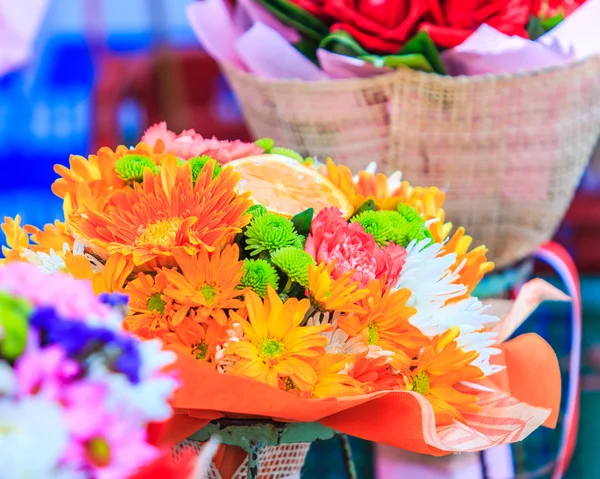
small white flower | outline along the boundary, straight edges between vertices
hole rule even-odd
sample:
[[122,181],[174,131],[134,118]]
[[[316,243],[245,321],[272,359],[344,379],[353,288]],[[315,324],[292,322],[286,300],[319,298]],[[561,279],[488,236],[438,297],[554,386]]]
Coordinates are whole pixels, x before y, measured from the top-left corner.
[[56,254],[53,249],[50,249],[49,253],[39,252],[35,252],[28,249],[22,249],[21,254],[26,261],[38,267],[39,270],[46,274],[50,274],[61,271],[66,271],[66,266],[63,258]]
[[367,351],[368,349],[360,335],[352,338],[345,332],[337,326],[337,322],[341,314],[335,311],[331,316],[329,312],[324,313],[317,313],[307,321],[307,326],[316,326],[326,324],[331,324],[331,330],[319,333],[322,336],[327,337],[328,343],[325,348],[327,353],[332,354],[359,354]]
[[64,422],[61,408],[54,402],[39,396],[25,398],[17,402],[6,399],[0,401],[0,478],[5,479],[48,479],[65,476],[59,474],[57,466],[61,458],[65,453],[69,443],[69,434]]

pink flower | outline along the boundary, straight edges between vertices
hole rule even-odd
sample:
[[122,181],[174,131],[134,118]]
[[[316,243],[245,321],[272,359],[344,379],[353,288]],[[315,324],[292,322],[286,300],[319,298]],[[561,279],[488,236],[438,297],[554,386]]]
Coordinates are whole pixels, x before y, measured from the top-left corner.
[[17,381],[17,390],[21,396],[40,394],[50,399],[60,401],[67,385],[75,379],[80,370],[79,365],[74,361],[67,358],[63,349],[56,345],[40,349],[37,338],[29,341],[27,351],[17,361],[15,365],[15,373]]
[[258,154],[262,154],[264,150],[253,143],[247,143],[237,140],[231,142],[226,140],[221,141],[215,138],[206,138],[192,130],[184,130],[181,134],[177,135],[173,132],[167,129],[166,122],[162,122],[148,128],[142,137],[141,141],[153,147],[158,140],[162,141],[166,151],[171,151],[176,155],[186,160],[193,157],[205,155],[209,156],[223,164],[236,159]]
[[81,281],[63,273],[54,273],[47,275],[42,272],[34,265],[26,263],[13,262],[0,269],[0,289],[29,301],[35,306],[45,306],[54,308],[59,315],[67,319],[81,319],[93,317],[100,319],[107,319],[113,314],[110,307],[100,302],[93,292],[91,285],[88,281]]
[[72,386],[65,395],[66,422],[72,437],[71,445],[64,459],[69,466],[75,469],[89,471],[91,476],[100,479],[118,479],[130,476],[136,471],[156,458],[160,452],[148,443],[147,428],[140,425],[140,421],[129,414],[125,414],[118,408],[108,411],[105,405],[107,390],[103,385],[85,382]]
[[400,246],[393,244],[388,245],[382,250],[375,241],[372,235],[366,233],[359,223],[348,224],[339,210],[331,206],[321,211],[314,219],[311,226],[311,232],[307,239],[305,249],[317,262],[329,264],[335,261],[335,266],[332,272],[332,276],[335,280],[348,271],[354,271],[353,280],[358,282],[365,288],[372,279],[385,279],[385,287],[396,283],[406,256],[406,251]]

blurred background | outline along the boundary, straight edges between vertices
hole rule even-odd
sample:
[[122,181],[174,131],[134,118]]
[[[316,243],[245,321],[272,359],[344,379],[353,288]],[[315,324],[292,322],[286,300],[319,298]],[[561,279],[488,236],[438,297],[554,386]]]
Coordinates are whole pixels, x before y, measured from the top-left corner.
[[[0,166],[0,218],[20,214],[24,222],[38,226],[62,217],[60,202],[51,194],[50,185],[56,177],[52,168],[55,163],[67,164],[70,154],[86,155],[102,146],[130,145],[136,143],[147,126],[165,119],[173,131],[193,128],[201,134],[226,139],[250,139],[233,96],[214,62],[202,51],[187,22],[184,9],[190,0],[58,0],[47,2],[39,0],[38,4],[49,3],[40,23],[28,63],[0,76]],[[595,154],[571,207],[556,237],[571,253],[582,275],[584,326],[584,365],[582,369],[582,404],[579,440],[568,478],[600,478],[600,458],[595,451],[600,435],[600,247],[600,154]],[[524,327],[545,336],[559,354],[566,378],[570,330],[568,305],[544,305]],[[548,477],[545,467],[555,455],[558,432],[544,429],[513,449],[516,470],[521,473],[537,470],[540,474],[527,477]],[[334,455],[342,456],[335,443],[316,445],[307,463],[304,477],[335,478],[345,476]],[[360,478],[373,477],[369,444],[356,441],[355,446]],[[548,270],[540,269],[538,273],[552,279]]]

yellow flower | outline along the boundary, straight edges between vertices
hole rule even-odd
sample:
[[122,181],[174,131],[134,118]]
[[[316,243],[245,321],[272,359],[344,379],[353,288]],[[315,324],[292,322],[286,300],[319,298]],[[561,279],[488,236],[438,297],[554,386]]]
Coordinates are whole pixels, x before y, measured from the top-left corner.
[[363,308],[357,303],[365,297],[368,293],[368,289],[358,289],[360,283],[350,281],[355,271],[349,271],[336,280],[331,279],[330,273],[334,267],[334,261],[328,265],[324,263],[320,263],[317,267],[309,266],[308,274],[309,276],[309,286],[308,291],[311,298],[319,310],[323,311],[356,312],[362,312]]
[[183,306],[173,317],[171,326],[176,327],[186,315],[190,308],[196,308],[197,317],[200,322],[213,318],[221,325],[226,325],[227,317],[223,309],[242,308],[244,302],[239,299],[246,291],[237,289],[243,274],[243,262],[239,260],[239,247],[235,244],[226,246],[222,252],[216,250],[210,258],[207,252],[203,250],[193,256],[181,251],[174,251],[173,255],[181,271],[163,268],[160,274],[165,276],[166,280],[164,294]]
[[395,369],[402,369],[411,365],[411,360],[428,341],[422,333],[408,321],[416,312],[415,308],[406,306],[407,301],[411,295],[411,291],[407,289],[400,289],[392,292],[391,289],[383,290],[380,281],[374,280],[368,284],[369,294],[359,303],[363,307],[364,313],[353,313],[339,318],[338,325],[342,330],[352,336],[361,335],[366,345],[371,346],[377,346],[384,350],[393,352],[392,365]]
[[314,367],[317,377],[317,379],[311,389],[311,397],[318,398],[341,397],[354,396],[363,394],[362,384],[357,380],[345,373],[344,371],[353,359],[342,354],[328,354],[319,358],[314,361]]
[[95,294],[119,292],[122,292],[126,281],[133,270],[133,265],[130,260],[118,254],[110,257],[101,270],[94,272],[90,261],[85,255],[77,255],[67,252],[64,259],[67,272],[78,279],[85,279],[91,281]]
[[417,360],[417,366],[405,374],[405,389],[424,395],[433,407],[437,425],[451,424],[454,420],[465,422],[462,413],[478,411],[477,396],[466,394],[456,389],[462,381],[476,381],[484,377],[483,372],[475,366],[471,365],[472,361],[477,358],[478,353],[474,351],[468,352],[461,350],[455,340],[460,333],[460,327],[455,327],[432,339],[431,343],[422,350]]
[[245,338],[228,346],[225,355],[237,355],[241,358],[235,365],[231,372],[240,375],[278,387],[278,378],[289,378],[297,388],[303,391],[309,389],[317,380],[317,375],[308,360],[325,354],[327,338],[319,334],[328,329],[330,325],[312,326],[300,326],[311,304],[308,299],[299,300],[292,298],[283,303],[276,292],[269,286],[267,297],[263,302],[257,294],[251,291],[246,292],[246,302],[249,320],[244,319],[235,312],[231,312],[232,320],[241,324],[245,334]]

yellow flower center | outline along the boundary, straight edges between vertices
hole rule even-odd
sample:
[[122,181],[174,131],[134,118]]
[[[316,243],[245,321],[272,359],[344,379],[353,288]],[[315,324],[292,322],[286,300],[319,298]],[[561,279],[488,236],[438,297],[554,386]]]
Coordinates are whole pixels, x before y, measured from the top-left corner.
[[430,378],[427,372],[423,371],[412,377],[412,385],[411,390],[423,395],[428,394],[430,387]]
[[210,306],[211,305],[212,305],[215,298],[217,294],[215,286],[205,285],[204,285],[200,288],[200,292],[204,297]]
[[270,360],[277,359],[283,355],[285,351],[284,343],[280,340],[271,338],[265,338],[259,343],[258,348],[258,355],[261,359],[266,360]]
[[206,357],[208,349],[208,345],[206,343],[202,342],[202,343],[193,344],[191,352],[193,356],[194,355],[197,360],[204,360]]
[[378,333],[377,328],[373,322],[371,322],[368,326],[368,345],[377,345],[379,340],[379,336]]
[[89,462],[98,467],[105,467],[109,465],[111,461],[111,453],[110,446],[106,440],[102,437],[98,436],[91,439],[85,444],[85,452]]
[[165,313],[165,307],[166,303],[161,297],[161,293],[155,293],[147,300],[147,307],[148,311],[153,312],[155,311],[162,315]]
[[135,246],[146,245],[161,246],[170,247],[175,245],[175,239],[182,222],[182,220],[178,218],[170,218],[148,225],[144,228],[143,228],[135,242]]
[[291,378],[287,377],[285,378],[283,378],[282,381],[284,382],[286,389],[286,391],[290,391],[291,390],[296,389],[296,387],[293,382]]

